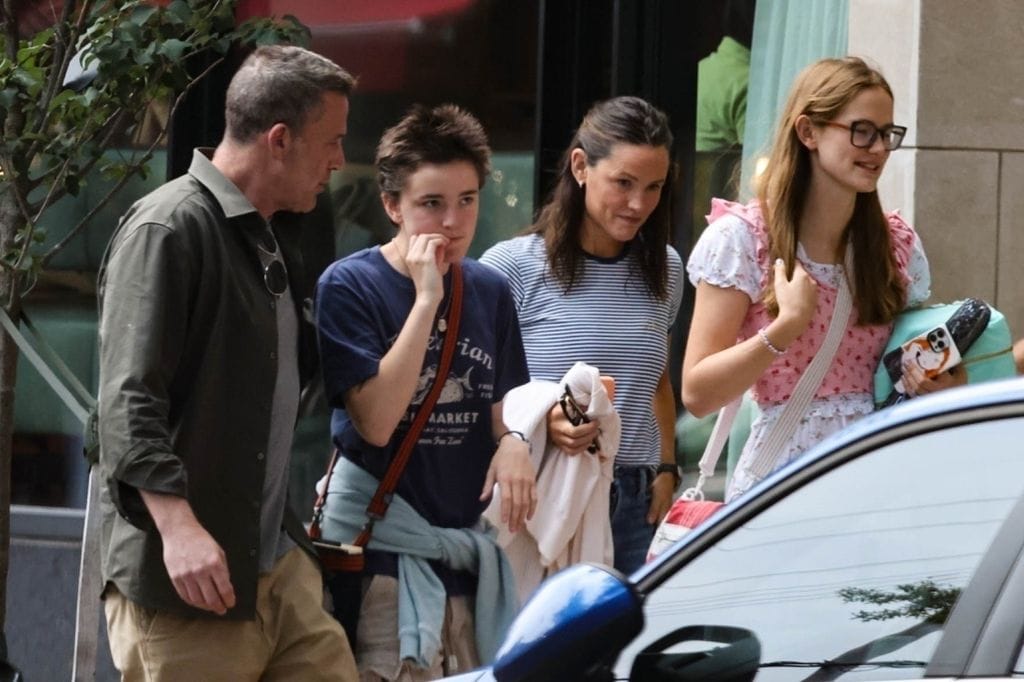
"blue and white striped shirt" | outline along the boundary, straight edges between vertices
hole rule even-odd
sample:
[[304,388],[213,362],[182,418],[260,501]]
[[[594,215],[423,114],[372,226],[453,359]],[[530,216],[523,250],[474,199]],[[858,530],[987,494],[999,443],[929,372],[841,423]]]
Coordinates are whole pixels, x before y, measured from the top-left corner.
[[660,436],[653,409],[653,397],[667,362],[668,337],[682,299],[682,262],[674,248],[667,246],[667,294],[664,300],[657,299],[648,289],[636,260],[628,248],[614,259],[586,256],[581,276],[568,293],[549,270],[543,238],[538,235],[528,235],[497,243],[479,259],[507,275],[518,313],[531,379],[559,381],[577,360],[585,362],[616,379],[614,403],[621,417],[622,433],[616,464],[627,466],[651,465],[660,462]]

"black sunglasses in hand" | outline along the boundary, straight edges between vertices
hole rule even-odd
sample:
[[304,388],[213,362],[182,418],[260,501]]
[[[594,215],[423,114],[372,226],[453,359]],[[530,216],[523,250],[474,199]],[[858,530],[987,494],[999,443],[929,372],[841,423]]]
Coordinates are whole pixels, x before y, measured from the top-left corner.
[[[578,426],[585,423],[590,423],[590,418],[576,401],[568,385],[565,385],[565,391],[559,399],[560,406],[568,421],[574,426]],[[587,447],[587,451],[593,454],[600,450],[600,445],[596,436],[592,443]]]

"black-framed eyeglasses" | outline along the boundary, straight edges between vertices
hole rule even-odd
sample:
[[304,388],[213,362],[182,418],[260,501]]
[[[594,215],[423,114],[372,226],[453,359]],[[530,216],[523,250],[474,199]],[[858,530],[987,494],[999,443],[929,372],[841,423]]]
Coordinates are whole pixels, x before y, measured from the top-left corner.
[[867,149],[874,145],[875,141],[881,136],[883,146],[888,152],[898,149],[902,143],[907,131],[906,127],[891,124],[880,128],[868,120],[856,120],[848,124],[841,123],[837,121],[827,121],[823,124],[835,127],[850,130],[850,141],[853,146]]
[[267,228],[260,235],[257,240],[257,245],[260,251],[260,257],[264,267],[263,277],[266,288],[274,297],[280,297],[288,288],[287,273],[284,265],[277,255],[278,249],[276,240],[271,230]]
[[[559,397],[559,403],[566,418],[574,427],[592,421],[575,399],[568,385],[566,383],[563,394]],[[600,449],[600,445],[596,437],[593,442],[587,447],[588,452],[595,453]]]

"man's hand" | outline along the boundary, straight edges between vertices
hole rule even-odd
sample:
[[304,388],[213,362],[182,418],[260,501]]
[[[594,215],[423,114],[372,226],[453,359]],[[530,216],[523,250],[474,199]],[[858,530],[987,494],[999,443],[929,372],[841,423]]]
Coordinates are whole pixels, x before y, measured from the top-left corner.
[[221,547],[199,522],[187,501],[181,497],[140,490],[140,494],[156,524],[163,543],[163,559],[170,578],[180,598],[191,606],[223,615],[235,605],[236,600],[225,555]]
[[531,459],[528,444],[512,436],[506,436],[501,438],[488,470],[480,499],[484,501],[490,498],[495,483],[500,484],[501,500],[501,521],[508,524],[510,532],[516,533],[533,515],[537,503],[536,482],[536,473]]

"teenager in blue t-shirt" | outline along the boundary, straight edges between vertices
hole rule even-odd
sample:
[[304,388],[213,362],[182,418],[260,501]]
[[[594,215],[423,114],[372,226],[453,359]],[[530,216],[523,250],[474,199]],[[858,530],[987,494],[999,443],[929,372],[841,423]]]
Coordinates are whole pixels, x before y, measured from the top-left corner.
[[[476,536],[453,535],[444,529],[475,529],[495,483],[499,484],[504,521],[514,533],[532,514],[536,499],[534,469],[521,434],[507,432],[500,416],[504,393],[529,379],[514,303],[502,275],[465,257],[476,228],[480,189],[489,170],[489,150],[483,129],[473,116],[448,104],[434,109],[416,108],[383,135],[376,158],[383,205],[399,232],[390,243],[356,253],[329,266],[318,282],[316,310],[327,398],[333,409],[332,440],[343,456],[330,482],[323,532],[328,539],[350,542],[364,519],[345,505],[360,494],[372,494],[435,378],[449,311],[450,264],[461,263],[464,282],[462,314],[453,363],[438,400],[401,477],[388,517],[376,524],[367,555],[368,572],[355,647],[362,679],[427,679],[476,667],[493,649],[509,616],[489,603],[476,610],[473,597],[495,576],[485,568],[486,557],[456,557],[478,542],[504,560],[496,546]],[[430,560],[425,583],[441,595],[432,602],[421,594],[427,588],[413,577],[412,561]],[[407,508],[417,517],[412,527],[392,528]],[[426,523],[427,532],[409,531]],[[431,548],[445,543],[443,553]]]

